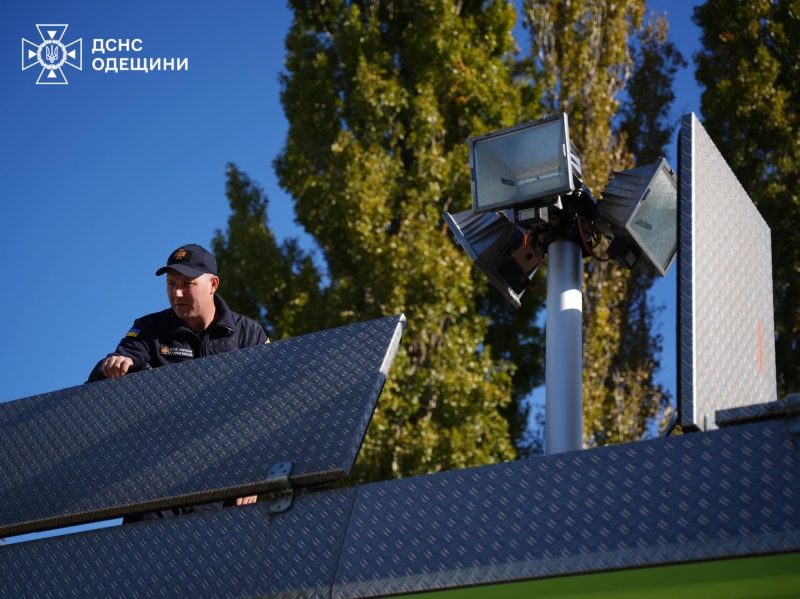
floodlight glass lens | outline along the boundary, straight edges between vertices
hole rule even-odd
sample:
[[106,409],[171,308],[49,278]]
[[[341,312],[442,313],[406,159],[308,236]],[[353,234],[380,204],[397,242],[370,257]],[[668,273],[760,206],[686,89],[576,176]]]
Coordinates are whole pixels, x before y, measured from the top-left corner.
[[657,173],[648,187],[648,191],[626,228],[655,265],[664,273],[669,266],[675,254],[677,247],[677,187],[673,179],[663,167],[658,169]]
[[562,192],[570,188],[566,136],[564,123],[561,119],[481,140],[474,144],[474,163],[476,183],[476,204],[479,209],[497,205],[505,206]]

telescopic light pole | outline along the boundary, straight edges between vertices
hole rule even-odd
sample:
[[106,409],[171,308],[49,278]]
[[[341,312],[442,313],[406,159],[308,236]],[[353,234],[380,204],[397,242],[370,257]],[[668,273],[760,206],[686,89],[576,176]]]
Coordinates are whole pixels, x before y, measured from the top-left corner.
[[561,237],[551,242],[547,249],[546,365],[545,446],[547,455],[582,449],[582,249],[577,240]]

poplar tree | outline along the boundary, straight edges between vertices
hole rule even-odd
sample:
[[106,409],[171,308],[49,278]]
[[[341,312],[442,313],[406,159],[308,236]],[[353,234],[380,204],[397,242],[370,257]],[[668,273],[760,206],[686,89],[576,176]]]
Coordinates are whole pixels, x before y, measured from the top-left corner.
[[701,99],[704,126],[772,230],[772,270],[774,286],[777,378],[780,393],[793,393],[800,390],[800,216],[800,48],[800,1],[794,0],[744,2],[731,0],[710,0],[695,9],[694,21],[702,30],[702,49],[696,56],[696,78],[704,88]]
[[[512,4],[499,0],[419,0],[415,2],[336,0],[291,0],[295,18],[286,40],[287,54],[281,99],[290,125],[286,145],[275,166],[281,185],[293,196],[297,219],[319,246],[316,260],[291,240],[279,245],[268,225],[267,200],[259,186],[230,164],[226,191],[232,211],[226,231],[218,231],[213,243],[225,284],[221,290],[232,307],[260,319],[273,340],[404,311],[409,325],[355,467],[354,483],[512,459],[541,449],[541,436],[526,437],[529,415],[523,400],[543,380],[544,338],[536,323],[543,306],[543,296],[526,291],[522,309],[513,310],[452,239],[440,216],[444,211],[457,212],[471,207],[466,138],[561,111],[569,112],[572,136],[580,147],[588,185],[597,195],[611,169],[629,167],[634,159],[612,125],[618,109],[616,97],[648,52],[664,55],[665,43],[643,44],[636,61],[629,46],[635,33],[642,34],[643,3],[525,3],[527,23],[533,37],[533,57],[524,58],[511,33],[516,17]],[[630,274],[592,264],[587,297],[587,443],[600,444],[642,437],[646,421],[664,409],[666,398],[652,381],[659,339],[651,335],[653,311],[646,298],[646,282],[635,289]],[[647,117],[633,105],[624,120],[642,130],[640,147],[654,148],[650,133],[665,127],[662,101],[649,104],[656,116]],[[533,286],[545,286],[541,272]]]
[[234,167],[229,168],[228,196],[233,211],[227,232],[219,232],[214,244],[226,283],[236,290],[228,295],[232,307],[260,316],[276,338],[404,312],[408,321],[401,346],[366,437],[354,473],[354,481],[376,480],[513,459],[516,455],[506,415],[519,412],[512,404],[512,362],[494,355],[486,340],[489,318],[479,310],[487,285],[464,251],[455,245],[440,217],[443,211],[458,212],[471,206],[466,137],[515,124],[524,117],[509,58],[515,48],[511,32],[516,16],[513,6],[503,1],[465,0],[419,0],[413,3],[333,0],[291,0],[295,16],[286,41],[287,52],[281,99],[290,127],[285,147],[275,164],[280,183],[294,197],[297,220],[319,244],[321,269],[294,244],[278,246],[266,223],[266,199],[256,185]]

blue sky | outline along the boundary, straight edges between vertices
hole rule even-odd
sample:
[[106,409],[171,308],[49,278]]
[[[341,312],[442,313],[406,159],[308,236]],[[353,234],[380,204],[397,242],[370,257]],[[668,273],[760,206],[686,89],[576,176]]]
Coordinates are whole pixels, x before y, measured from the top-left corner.
[[[194,241],[207,246],[216,228],[225,228],[228,210],[224,189],[226,163],[232,160],[264,186],[273,203],[272,224],[279,236],[297,235],[290,200],[277,187],[271,164],[284,142],[287,127],[279,102],[278,73],[282,67],[284,38],[291,16],[281,2],[232,2],[224,10],[219,2],[96,2],[67,3],[47,1],[34,3],[5,3],[0,21],[3,92],[0,102],[0,186],[5,225],[0,247],[8,288],[0,301],[6,320],[8,342],[0,350],[0,363],[6,374],[0,402],[82,383],[96,361],[111,351],[136,317],[166,307],[163,279],[153,275],[177,246]],[[36,23],[69,23],[64,42],[83,39],[83,71],[63,66],[69,85],[35,85],[40,68],[21,70],[21,38],[40,42]],[[91,53],[93,38],[142,39],[142,50],[121,55],[151,58],[188,58],[188,71],[102,73],[92,70],[92,58],[114,56]]]
[[[278,187],[271,163],[284,144],[287,126],[279,101],[279,76],[283,63],[285,38],[292,16],[282,0],[235,0],[227,4],[198,0],[120,2],[91,0],[69,3],[46,0],[30,3],[16,0],[3,3],[0,15],[0,189],[4,228],[0,246],[6,291],[0,297],[0,308],[6,319],[6,341],[0,350],[3,379],[0,403],[82,383],[97,360],[112,350],[136,317],[167,307],[163,279],[153,276],[172,250],[186,242],[208,245],[216,229],[225,227],[229,209],[224,194],[225,164],[233,161],[263,186],[270,200],[270,224],[279,238],[303,235],[294,221],[291,199]],[[69,85],[35,85],[41,68],[21,69],[21,39],[41,43],[36,24],[69,24],[63,43],[82,39],[82,71],[63,66]],[[699,33],[690,20],[693,2],[651,2],[652,9],[668,12],[674,40],[690,64],[677,80],[676,129],[680,114],[699,110],[699,90],[694,81],[691,55],[699,49]],[[666,307],[660,326],[666,341],[661,379],[673,390],[675,377],[675,268],[654,290],[655,299]],[[92,59],[113,57],[188,59],[188,71],[104,73],[93,70]],[[92,54],[93,38],[143,40],[140,52]],[[668,159],[677,168],[674,147]]]

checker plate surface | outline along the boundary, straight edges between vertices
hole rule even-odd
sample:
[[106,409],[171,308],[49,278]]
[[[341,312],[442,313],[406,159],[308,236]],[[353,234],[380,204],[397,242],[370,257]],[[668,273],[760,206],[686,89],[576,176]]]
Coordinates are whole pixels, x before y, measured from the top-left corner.
[[0,404],[0,537],[172,506],[189,504],[271,490],[265,479],[272,464],[293,461],[291,481],[296,486],[339,479],[347,475],[354,462],[398,346],[406,318],[398,315],[162,368]]
[[586,573],[776,553],[800,551],[798,432],[791,433],[790,417],[706,432],[432,475],[296,497],[294,506],[284,514],[268,516],[265,503],[0,547],[0,596],[38,599],[107,596],[127,598],[170,596],[247,598],[258,597],[370,597]]
[[750,555],[800,550],[800,505],[796,439],[788,434],[785,421],[770,421],[692,435],[672,437],[370,485],[360,486],[334,587],[333,598],[386,596],[429,590]]
[[284,514],[268,515],[265,503],[151,522],[147,522],[0,547],[0,597],[23,599],[83,599],[93,597],[128,599],[151,597],[245,597],[328,598],[355,494],[354,488],[297,497],[291,509]]
[[705,430],[707,422],[713,424],[715,411],[741,406],[775,401],[777,397],[774,334],[771,246],[770,229],[694,114],[683,115],[680,136],[678,291],[678,403],[681,426],[686,430]]
[[800,414],[800,394],[795,394],[789,396],[786,400],[748,406],[717,411],[716,416],[716,424],[720,427],[731,426],[743,423],[776,418],[780,418]]

